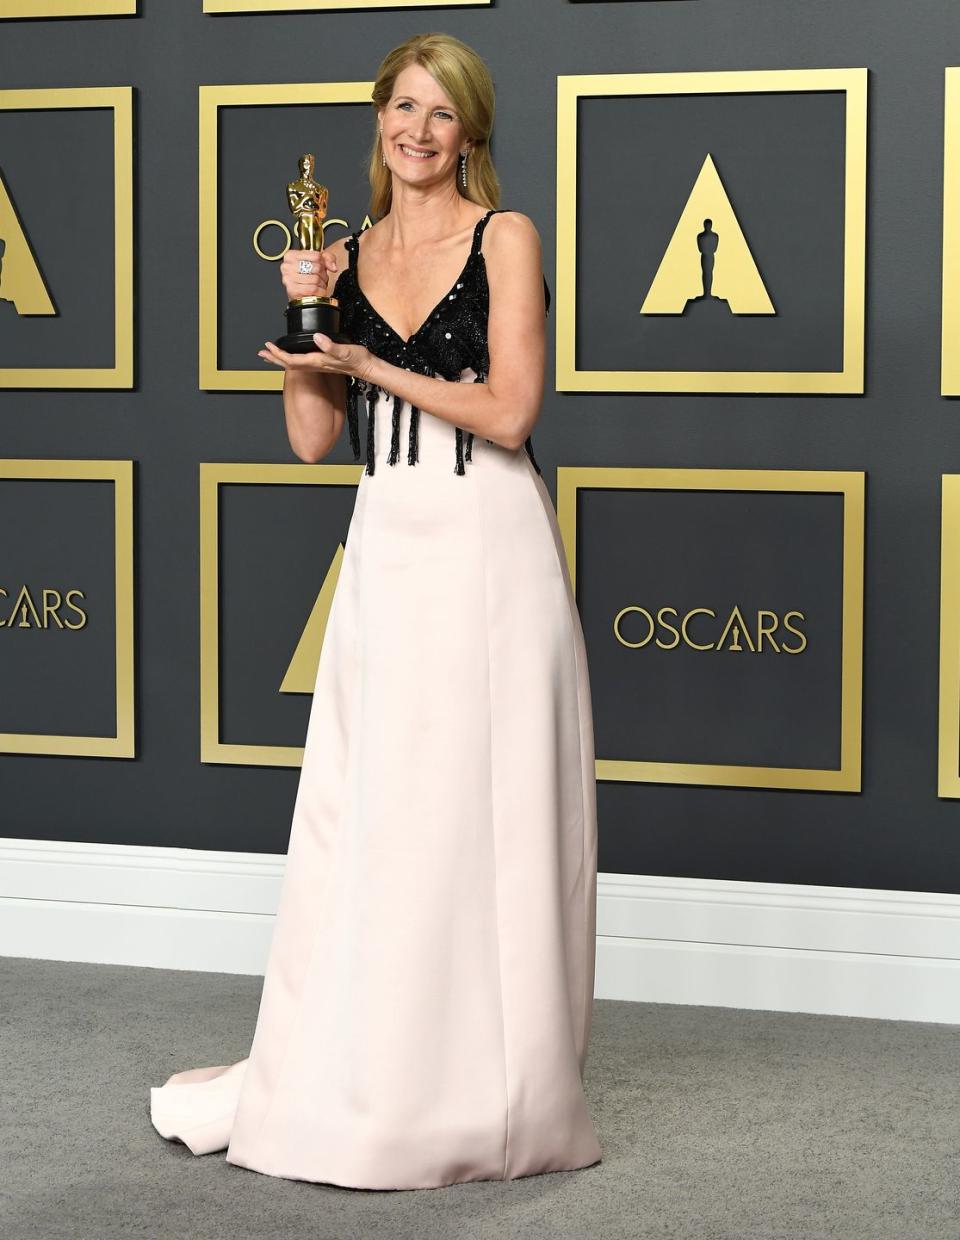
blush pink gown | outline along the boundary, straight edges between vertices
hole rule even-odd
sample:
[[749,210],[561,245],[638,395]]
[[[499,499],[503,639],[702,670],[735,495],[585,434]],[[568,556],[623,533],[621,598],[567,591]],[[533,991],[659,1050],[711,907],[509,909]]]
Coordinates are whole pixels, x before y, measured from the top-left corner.
[[[582,1085],[593,1005],[597,836],[593,724],[584,641],[551,497],[526,454],[476,438],[465,476],[452,472],[452,425],[421,410],[419,464],[388,466],[389,435],[378,434],[374,474],[361,477],[319,663],[281,893],[250,1055],[239,1063],[181,1071],[150,1091],[152,1123],[163,1137],[182,1141],[197,1155],[226,1149],[226,1161],[267,1175],[371,1189],[420,1188],[581,1168],[601,1159]],[[410,407],[403,402],[401,442],[406,442]]]

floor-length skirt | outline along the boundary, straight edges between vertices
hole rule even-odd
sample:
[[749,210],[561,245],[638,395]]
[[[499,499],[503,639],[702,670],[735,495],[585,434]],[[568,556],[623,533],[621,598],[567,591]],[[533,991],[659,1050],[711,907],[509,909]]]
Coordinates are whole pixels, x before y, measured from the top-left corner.
[[285,869],[256,1025],[248,1057],[238,1063],[181,1071],[151,1090],[151,1120],[162,1136],[182,1141],[197,1155],[225,1149],[227,1162],[270,1175],[363,1188],[415,1188],[584,1167],[601,1159],[582,1086],[594,1000],[597,831],[593,725],[585,647],[552,501],[528,456],[475,436],[463,476],[454,473],[454,428],[421,410],[418,464],[405,461],[410,405],[401,406],[401,460],[388,465],[391,401],[380,397],[374,472],[360,481],[318,666]]

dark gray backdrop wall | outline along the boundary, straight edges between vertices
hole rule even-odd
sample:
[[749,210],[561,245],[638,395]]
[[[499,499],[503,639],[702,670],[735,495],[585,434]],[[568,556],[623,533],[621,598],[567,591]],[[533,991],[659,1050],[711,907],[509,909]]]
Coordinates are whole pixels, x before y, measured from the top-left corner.
[[[444,30],[465,39],[488,60],[496,82],[498,111],[494,152],[504,189],[502,206],[529,214],[541,232],[547,280],[555,289],[556,74],[868,66],[867,383],[864,396],[560,394],[553,391],[552,315],[548,335],[547,392],[534,443],[550,491],[558,464],[862,470],[867,472],[863,788],[861,794],[599,783],[601,871],[960,892],[960,805],[936,796],[940,508],[940,474],[960,469],[960,407],[939,395],[943,66],[960,61],[960,13],[954,0],[844,0],[843,5],[797,0],[629,0],[619,3],[501,0],[491,8],[204,17],[198,0],[142,0],[140,18],[0,23],[0,87],[135,86],[136,382],[135,391],[0,391],[4,457],[131,458],[136,462],[136,760],[0,755],[4,837],[285,852],[299,770],[199,762],[198,461],[293,462],[277,394],[200,392],[197,377],[197,89],[200,84],[370,80],[384,52],[415,31]],[[627,247],[635,224],[629,203],[617,199],[594,209],[590,227],[618,233]],[[22,509],[2,523],[5,562],[17,527],[34,519]],[[241,533],[268,546],[276,531],[247,517]],[[630,161],[638,154],[618,143],[591,159]],[[259,599],[256,579],[246,582],[246,599],[269,607],[270,584]],[[345,439],[327,461],[352,461]],[[289,519],[318,509],[292,504]]]

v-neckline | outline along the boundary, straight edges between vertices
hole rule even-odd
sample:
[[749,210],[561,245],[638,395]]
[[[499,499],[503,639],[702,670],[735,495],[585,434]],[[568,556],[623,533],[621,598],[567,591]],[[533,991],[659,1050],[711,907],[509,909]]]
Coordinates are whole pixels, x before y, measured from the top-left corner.
[[471,249],[460,272],[451,286],[431,309],[424,320],[410,336],[405,338],[388,322],[372,303],[365,293],[359,281],[359,234],[354,236],[355,250],[353,270],[355,288],[367,307],[386,329],[405,346],[409,345],[429,323],[431,319],[453,292],[468,270],[476,254],[482,257],[482,253],[476,243],[476,234],[481,222],[493,213],[491,209],[475,223],[471,244]]

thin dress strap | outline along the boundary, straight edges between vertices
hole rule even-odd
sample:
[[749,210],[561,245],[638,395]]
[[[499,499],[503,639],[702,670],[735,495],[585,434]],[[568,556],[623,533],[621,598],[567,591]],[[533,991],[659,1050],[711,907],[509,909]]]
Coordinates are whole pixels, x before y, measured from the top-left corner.
[[480,249],[483,232],[489,219],[493,213],[498,213],[499,209],[490,209],[485,215],[478,220],[475,226],[472,246],[471,251],[471,255],[477,253]]
[[352,232],[345,243],[345,248],[348,254],[348,268],[353,269],[356,265],[356,257],[358,250],[358,241],[359,231]]

